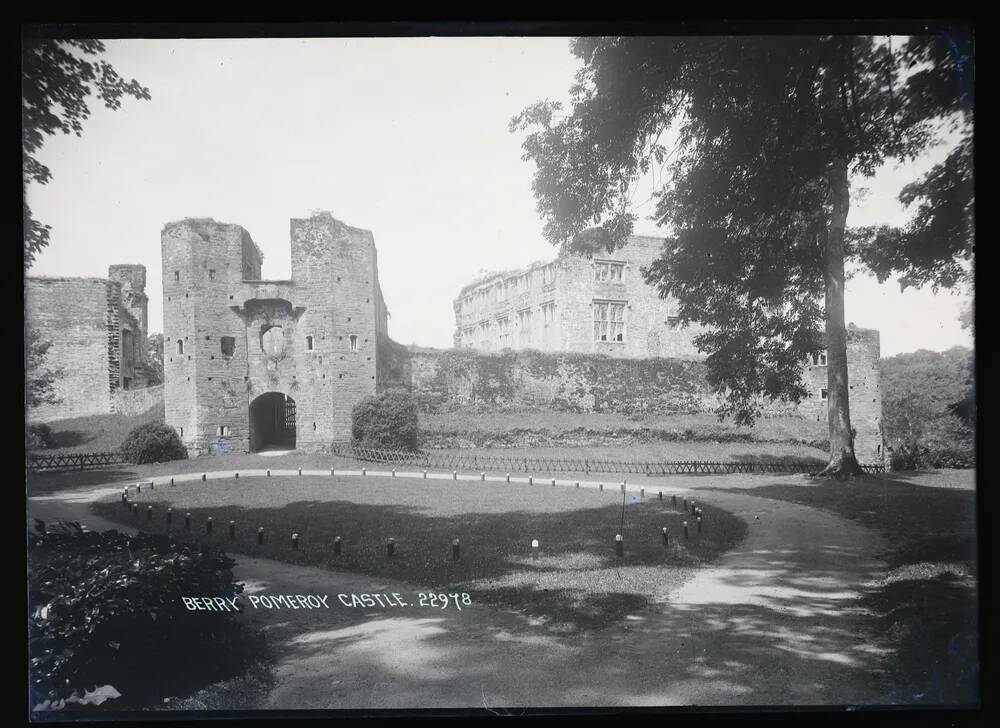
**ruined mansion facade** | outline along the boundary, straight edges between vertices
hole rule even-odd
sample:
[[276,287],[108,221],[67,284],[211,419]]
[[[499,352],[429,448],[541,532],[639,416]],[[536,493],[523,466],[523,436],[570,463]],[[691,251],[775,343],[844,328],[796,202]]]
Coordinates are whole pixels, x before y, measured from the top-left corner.
[[[697,325],[680,326],[675,299],[659,297],[656,288],[645,282],[642,272],[660,253],[664,240],[656,237],[632,236],[623,247],[611,253],[580,254],[564,251],[551,261],[537,262],[520,269],[482,275],[463,288],[454,300],[455,324],[454,343],[457,348],[486,352],[533,350],[545,352],[566,352],[629,359],[666,359],[700,361],[704,359],[693,340],[704,328]],[[882,462],[884,454],[879,366],[879,331],[849,325],[847,333],[851,420],[857,432],[856,451],[861,462]],[[803,363],[803,380],[809,396],[797,405],[774,403],[767,408],[770,414],[792,413],[809,419],[827,420],[827,371],[825,351]]]
[[380,341],[387,336],[387,311],[378,279],[377,255],[372,232],[348,226],[324,212],[305,219],[290,220],[292,275],[290,280],[261,280],[262,253],[245,228],[208,219],[187,219],[166,224],[161,233],[164,310],[164,365],[166,422],[175,428],[192,454],[231,451],[257,451],[270,446],[315,449],[350,436],[351,408],[364,397],[375,393],[380,385],[377,355]]

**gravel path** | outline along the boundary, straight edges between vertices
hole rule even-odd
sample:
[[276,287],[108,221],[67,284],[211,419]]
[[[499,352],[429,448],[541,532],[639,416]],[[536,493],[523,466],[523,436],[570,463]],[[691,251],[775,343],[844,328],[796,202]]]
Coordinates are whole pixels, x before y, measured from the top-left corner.
[[[550,706],[719,705],[860,705],[884,702],[880,676],[881,656],[875,648],[870,620],[854,606],[862,586],[884,574],[885,566],[874,557],[885,546],[874,532],[832,514],[799,505],[735,493],[705,492],[699,499],[730,511],[749,522],[748,536],[741,544],[660,600],[625,619],[626,624],[569,638],[531,619],[473,603],[461,610],[422,607],[348,608],[337,602],[336,594],[399,593],[406,602],[417,602],[420,586],[380,581],[371,577],[238,556],[237,576],[247,584],[247,594],[329,594],[330,610],[248,610],[244,618],[266,623],[280,647],[275,686],[260,708],[369,708]],[[120,485],[29,500],[31,514],[44,518],[75,518],[95,529],[121,527],[90,515],[87,502],[120,491]],[[671,493],[695,490],[716,479],[669,478]]]

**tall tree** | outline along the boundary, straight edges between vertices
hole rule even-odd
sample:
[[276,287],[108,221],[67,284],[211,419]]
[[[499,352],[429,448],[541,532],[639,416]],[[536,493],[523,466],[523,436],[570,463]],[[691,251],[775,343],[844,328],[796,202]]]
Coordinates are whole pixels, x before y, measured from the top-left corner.
[[[524,131],[524,159],[536,163],[533,187],[548,241],[575,251],[612,250],[624,244],[637,218],[630,200],[636,182],[657,168],[669,168],[668,182],[655,192],[655,220],[671,232],[660,256],[645,273],[646,281],[677,300],[681,324],[698,322],[710,328],[694,340],[706,356],[710,380],[724,393],[721,413],[752,424],[766,398],[798,402],[804,395],[800,363],[820,349],[827,348],[830,461],[825,473],[848,477],[858,472],[849,410],[844,307],[845,266],[850,263],[884,278],[898,274],[902,285],[950,286],[961,282],[972,252],[970,41],[961,37],[880,38],[847,36],[783,37],[734,37],[582,38],[571,41],[571,51],[584,62],[571,90],[571,109],[549,100],[532,105],[511,121],[511,131]],[[851,175],[872,176],[888,160],[914,161],[940,138],[943,128],[962,139],[948,159],[902,192],[900,200],[917,208],[911,222],[903,228],[847,229]],[[673,150],[663,140],[669,131],[677,136]]]
[[63,375],[63,369],[48,367],[47,356],[52,342],[45,339],[36,331],[26,327],[26,342],[25,385],[26,404],[30,409],[43,404],[58,404],[61,400],[55,390],[54,385],[57,379]]
[[[82,122],[90,116],[88,100],[95,93],[108,109],[119,109],[124,96],[150,100],[150,91],[135,80],[125,81],[111,65],[99,57],[107,50],[101,41],[89,39],[56,39],[24,37],[22,41],[22,123],[23,175],[26,186],[30,181],[45,185],[51,178],[51,171],[35,157],[46,137],[59,133],[73,133],[82,137]],[[24,225],[24,264],[29,267],[37,255],[49,242],[50,227],[35,220],[25,198],[23,205]]]

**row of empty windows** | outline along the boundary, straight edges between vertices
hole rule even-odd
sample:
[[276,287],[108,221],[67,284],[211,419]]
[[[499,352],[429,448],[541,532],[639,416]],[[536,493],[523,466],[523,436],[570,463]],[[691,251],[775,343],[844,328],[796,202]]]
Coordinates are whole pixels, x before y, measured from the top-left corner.
[[[279,353],[283,348],[283,340],[281,336],[281,326],[275,326],[265,329],[262,333],[260,339],[261,350],[272,353]],[[220,339],[220,351],[223,356],[230,357],[235,354],[236,341],[235,337],[223,336]],[[350,351],[358,351],[358,335],[349,335],[349,341]],[[310,351],[315,350],[313,335],[306,335],[305,340],[305,350]],[[175,344],[175,350],[179,356],[185,353],[184,339],[178,339]]]

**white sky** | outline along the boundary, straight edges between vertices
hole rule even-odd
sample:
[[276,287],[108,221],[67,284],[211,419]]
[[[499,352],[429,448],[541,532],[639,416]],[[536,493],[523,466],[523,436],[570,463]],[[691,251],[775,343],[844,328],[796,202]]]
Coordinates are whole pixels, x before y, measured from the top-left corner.
[[[39,157],[54,173],[49,185],[28,187],[28,200],[37,219],[52,226],[51,243],[29,271],[29,275],[106,276],[110,263],[142,263],[147,267],[150,331],[162,331],[160,231],[166,222],[187,217],[207,217],[244,226],[264,251],[264,277],[278,279],[290,276],[289,219],[323,209],[349,224],[373,231],[378,249],[380,280],[391,315],[390,333],[398,342],[451,347],[454,324],[452,298],[478,271],[516,267],[556,253],[543,239],[531,189],[533,166],[521,160],[520,136],[508,133],[509,119],[529,104],[546,97],[565,100],[577,65],[565,38],[398,38],[390,39],[107,40],[108,59],[125,78],[136,78],[150,89],[152,101],[127,100],[115,113],[94,102],[82,136],[49,137]],[[848,284],[847,320],[881,330],[882,356],[923,348],[941,351],[955,345],[972,346],[971,335],[958,325],[962,296],[925,290],[900,293],[898,284],[857,277]],[[900,223],[907,217],[894,195],[943,153],[940,149],[920,164],[887,171],[861,183],[870,190],[863,202],[853,198],[849,224]],[[657,234],[653,223],[639,219],[636,233]],[[648,216],[651,204],[637,210]]]

